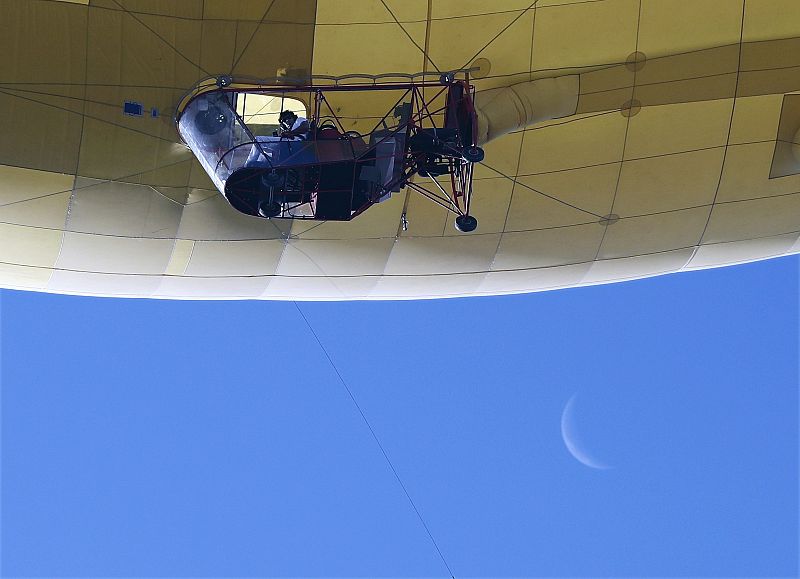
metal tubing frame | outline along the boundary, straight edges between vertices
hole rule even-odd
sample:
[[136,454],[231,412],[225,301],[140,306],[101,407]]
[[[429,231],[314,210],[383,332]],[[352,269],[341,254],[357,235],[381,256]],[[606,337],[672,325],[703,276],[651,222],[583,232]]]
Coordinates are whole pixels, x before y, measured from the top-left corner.
[[[426,119],[430,121],[435,136],[437,129],[435,116],[449,112],[449,92],[454,84],[462,84],[472,127],[470,143],[461,142],[462,146],[474,146],[477,135],[474,103],[475,87],[469,81],[469,71],[466,71],[464,80],[445,85],[439,82],[418,82],[377,84],[316,86],[311,84],[303,85],[275,85],[255,84],[246,88],[241,86],[209,86],[207,90],[199,90],[189,98],[189,93],[181,100],[186,102],[175,115],[176,124],[181,117],[183,109],[196,98],[209,92],[232,93],[302,93],[314,93],[314,118],[319,119],[322,103],[325,102],[341,133],[346,136],[347,131],[324,95],[325,92],[347,92],[404,90],[395,104],[378,122],[372,130],[376,131],[386,120],[394,109],[411,93],[412,113],[406,121],[401,123],[386,136],[369,147],[367,151],[373,150],[384,141],[400,133],[405,133],[403,174],[383,187],[384,192],[407,186],[449,211],[459,215],[469,215],[473,186],[473,163],[466,161],[459,155],[442,155],[447,159],[451,178],[451,191],[449,195],[435,178],[431,177],[440,192],[434,192],[419,183],[412,182],[411,178],[419,171],[416,159],[410,154],[409,135],[412,131],[424,129],[423,124]],[[251,143],[242,143],[225,152],[217,163],[217,169],[230,152],[242,146],[255,144],[270,166],[262,168],[265,172],[275,169],[272,161],[227,97],[227,104],[252,141]],[[312,210],[312,216],[292,216],[293,219],[316,219],[315,203],[311,200],[291,206],[282,206],[281,217],[290,210],[308,203]],[[428,105],[443,95],[447,91],[446,102],[443,106],[432,111]],[[362,213],[376,202],[371,201],[352,211],[350,219]],[[426,99],[423,92],[425,88],[439,88],[431,98]],[[354,160],[362,159],[363,155],[357,157],[351,143]],[[315,197],[319,192],[319,184],[311,196]],[[458,139],[462,139],[461,130]]]

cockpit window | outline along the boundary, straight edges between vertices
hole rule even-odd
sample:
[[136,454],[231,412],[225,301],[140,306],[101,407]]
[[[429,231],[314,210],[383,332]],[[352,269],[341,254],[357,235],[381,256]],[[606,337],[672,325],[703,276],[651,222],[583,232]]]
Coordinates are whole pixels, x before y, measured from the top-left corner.
[[307,118],[306,106],[302,101],[281,95],[271,95],[248,93],[239,93],[236,99],[237,112],[255,135],[272,135],[273,131],[279,130],[279,116],[282,110],[292,111],[299,117]]

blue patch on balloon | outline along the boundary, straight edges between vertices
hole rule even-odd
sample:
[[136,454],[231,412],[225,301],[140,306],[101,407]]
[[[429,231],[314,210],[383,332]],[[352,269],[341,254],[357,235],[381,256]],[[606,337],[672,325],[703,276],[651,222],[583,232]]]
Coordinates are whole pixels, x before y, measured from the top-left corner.
[[143,116],[144,109],[142,104],[132,101],[125,101],[123,107],[123,114],[130,116]]

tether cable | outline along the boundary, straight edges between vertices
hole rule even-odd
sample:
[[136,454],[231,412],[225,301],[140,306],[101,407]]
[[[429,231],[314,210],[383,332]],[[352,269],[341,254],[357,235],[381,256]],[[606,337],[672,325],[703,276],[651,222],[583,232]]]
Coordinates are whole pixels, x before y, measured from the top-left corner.
[[449,565],[425,521],[394,466],[376,433],[346,382],[314,329],[296,301],[293,303],[325,356],[367,427],[400,486],[421,523],[449,574],[451,578],[456,579]]

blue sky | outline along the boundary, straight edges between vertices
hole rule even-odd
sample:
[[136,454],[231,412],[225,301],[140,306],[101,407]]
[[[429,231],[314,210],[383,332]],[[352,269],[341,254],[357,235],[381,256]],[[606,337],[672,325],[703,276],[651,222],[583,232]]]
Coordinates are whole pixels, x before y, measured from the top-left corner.
[[[300,304],[370,422],[455,576],[795,576],[798,569],[798,257],[605,286],[519,296],[397,303],[311,303]],[[3,576],[445,576],[448,572],[360,415],[291,302],[179,302],[88,298],[5,291],[2,298],[2,567]],[[613,469],[587,468],[566,452],[559,425],[565,405],[576,393],[573,424],[586,452]]]

